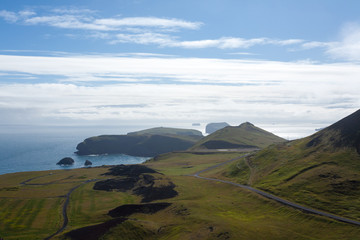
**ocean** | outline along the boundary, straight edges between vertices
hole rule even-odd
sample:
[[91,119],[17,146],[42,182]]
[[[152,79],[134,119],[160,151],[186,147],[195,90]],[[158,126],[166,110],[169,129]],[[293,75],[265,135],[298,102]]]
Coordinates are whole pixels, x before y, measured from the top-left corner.
[[[135,164],[143,162],[150,158],[129,156],[120,154],[113,155],[79,156],[75,154],[77,144],[89,137],[107,134],[125,134],[129,132],[150,128],[155,126],[121,126],[117,127],[111,126],[34,126],[28,126],[0,125],[0,174],[27,171],[49,170],[79,168],[84,167],[85,160],[90,160],[94,166],[124,164]],[[325,126],[323,125],[275,125],[260,125],[259,127],[278,135],[287,139],[295,139],[307,136],[315,132],[315,128],[320,128]],[[75,161],[75,165],[64,167],[55,164],[65,157],[72,157]],[[205,123],[200,126],[179,125],[175,127],[197,129],[204,133]]]
[[[105,134],[125,134],[131,131],[140,130],[130,127],[118,129],[111,127],[99,127],[95,126],[87,127],[52,127],[30,126],[0,126],[0,174],[28,171],[50,170],[79,168],[84,167],[84,162],[89,159],[93,166],[125,164],[137,164],[143,162],[150,158],[130,156],[121,154],[111,155],[101,155],[79,156],[75,154],[77,144],[89,137]],[[75,164],[71,166],[60,166],[55,164],[65,157],[70,157],[75,160]]]

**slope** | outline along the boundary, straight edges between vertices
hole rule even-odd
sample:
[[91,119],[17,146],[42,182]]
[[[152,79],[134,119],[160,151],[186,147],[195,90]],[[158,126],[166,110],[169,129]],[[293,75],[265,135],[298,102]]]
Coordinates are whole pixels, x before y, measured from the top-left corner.
[[[360,218],[360,157],[359,153],[360,127],[360,110],[317,133],[308,137],[294,141],[271,146],[258,153],[253,157],[247,159],[245,163],[240,164],[229,169],[233,176],[236,176],[244,182],[243,174],[250,175],[248,183],[258,188],[300,203],[337,214],[359,220]],[[249,166],[251,171],[244,170]],[[236,166],[243,166],[239,168]]]
[[198,142],[189,150],[214,149],[224,149],[247,148],[263,148],[271,144],[275,143],[284,142],[285,140],[273,134],[255,126],[248,122],[247,122],[235,127],[229,126],[219,130],[209,135]]
[[188,136],[194,136],[203,137],[202,133],[200,131],[191,129],[171,128],[159,127],[155,127],[157,128],[153,128],[139,131],[135,132],[131,132],[126,135],[143,135],[147,134],[156,135],[169,135]]

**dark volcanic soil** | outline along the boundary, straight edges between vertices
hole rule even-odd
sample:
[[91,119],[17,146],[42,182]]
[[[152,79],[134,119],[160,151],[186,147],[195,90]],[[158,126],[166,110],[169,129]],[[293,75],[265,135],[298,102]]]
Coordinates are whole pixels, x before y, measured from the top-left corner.
[[131,190],[135,185],[138,180],[138,178],[137,178],[133,177],[135,178],[116,179],[110,179],[102,181],[96,182],[93,188],[94,190],[98,190],[113,191],[111,190],[126,191]]
[[83,239],[90,240],[98,240],[98,239],[112,228],[121,223],[127,220],[127,218],[116,218],[100,224],[86,227],[70,231],[65,236],[70,238],[73,240],[85,240]]
[[170,206],[172,204],[170,203],[149,203],[147,204],[131,204],[123,205],[109,211],[108,215],[115,218],[122,217],[126,217],[131,215],[132,214],[136,213],[153,214]]
[[109,172],[108,172],[103,175],[122,176],[127,176],[131,177],[138,176],[144,173],[157,173],[156,171],[152,169],[142,165],[119,165],[112,168],[110,168]]
[[140,202],[148,202],[170,198],[172,198],[178,195],[177,191],[174,190],[175,186],[172,182],[169,182],[169,185],[160,187],[153,187],[153,185],[149,186],[145,186],[139,187],[133,190],[134,193],[143,197],[142,201]]
[[123,205],[109,211],[108,215],[109,215],[115,219],[104,222],[104,223],[73,230],[65,234],[65,236],[74,240],[98,240],[102,236],[107,233],[110,229],[122,223],[128,219],[124,217],[126,217],[136,213],[153,214],[170,206],[172,203],[151,203],[149,204],[133,204]]
[[[95,190],[114,191],[112,190],[121,191],[132,191],[132,193],[143,197],[142,202],[148,202],[170,198],[177,196],[178,192],[174,190],[175,186],[172,182],[166,179],[160,175],[154,170],[145,166],[141,165],[120,165],[115,167],[111,168],[109,172],[104,174],[105,175],[119,176],[119,177],[112,179],[101,181],[96,182],[93,188]],[[145,173],[157,173],[156,177]],[[161,181],[161,184],[156,185],[156,181]]]

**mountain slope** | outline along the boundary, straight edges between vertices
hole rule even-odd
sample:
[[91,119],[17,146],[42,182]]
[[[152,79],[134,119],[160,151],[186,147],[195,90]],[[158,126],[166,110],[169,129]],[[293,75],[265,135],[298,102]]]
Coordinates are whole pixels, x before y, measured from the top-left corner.
[[220,149],[245,148],[263,148],[271,144],[276,143],[287,141],[273,134],[255,126],[248,122],[236,127],[229,126],[219,130],[209,135],[198,142],[189,150],[214,149]]
[[248,183],[256,187],[297,202],[337,214],[360,220],[360,156],[359,152],[360,120],[360,110],[324,129],[308,137],[294,141],[271,146],[258,153],[257,155],[247,160],[247,164],[251,169],[251,174]]
[[160,127],[156,127],[156,128],[147,129],[135,132],[131,132],[126,135],[130,136],[149,135],[157,135],[173,137],[185,140],[186,141],[196,142],[202,138],[203,138],[202,132],[192,129],[171,128]]
[[139,135],[150,134],[155,135],[153,134],[160,135],[170,135],[189,136],[198,136],[202,137],[203,136],[201,132],[197,130],[189,129],[174,128],[156,127],[157,128],[153,128],[139,131],[135,132],[131,132],[126,135]]

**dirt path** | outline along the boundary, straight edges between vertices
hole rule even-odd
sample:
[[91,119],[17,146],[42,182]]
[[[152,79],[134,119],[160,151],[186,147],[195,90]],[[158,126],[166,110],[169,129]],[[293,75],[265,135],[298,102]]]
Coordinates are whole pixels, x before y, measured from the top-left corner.
[[20,185],[35,185],[33,184],[29,184],[28,182],[32,181],[32,180],[48,176],[49,176],[54,174],[50,173],[48,174],[39,176],[28,179],[20,183]]
[[297,204],[286,200],[263,191],[253,188],[249,186],[236,183],[229,181],[218,179],[203,177],[202,177],[198,175],[202,173],[213,169],[248,156],[250,154],[246,154],[241,156],[224,162],[205,169],[197,172],[191,176],[193,176],[202,179],[230,184],[241,188],[249,190],[267,198],[274,200],[282,204],[298,209],[307,213],[315,214],[318,215],[326,217],[339,221],[356,225],[360,226],[360,222],[355,220],[350,219],[338,216],[325,212],[314,209]]
[[249,158],[248,157],[244,157],[244,161],[246,165],[247,165],[250,170],[250,175],[248,179],[247,185],[251,185],[250,186],[252,185],[254,181],[253,182],[254,178],[254,168],[253,164]]

